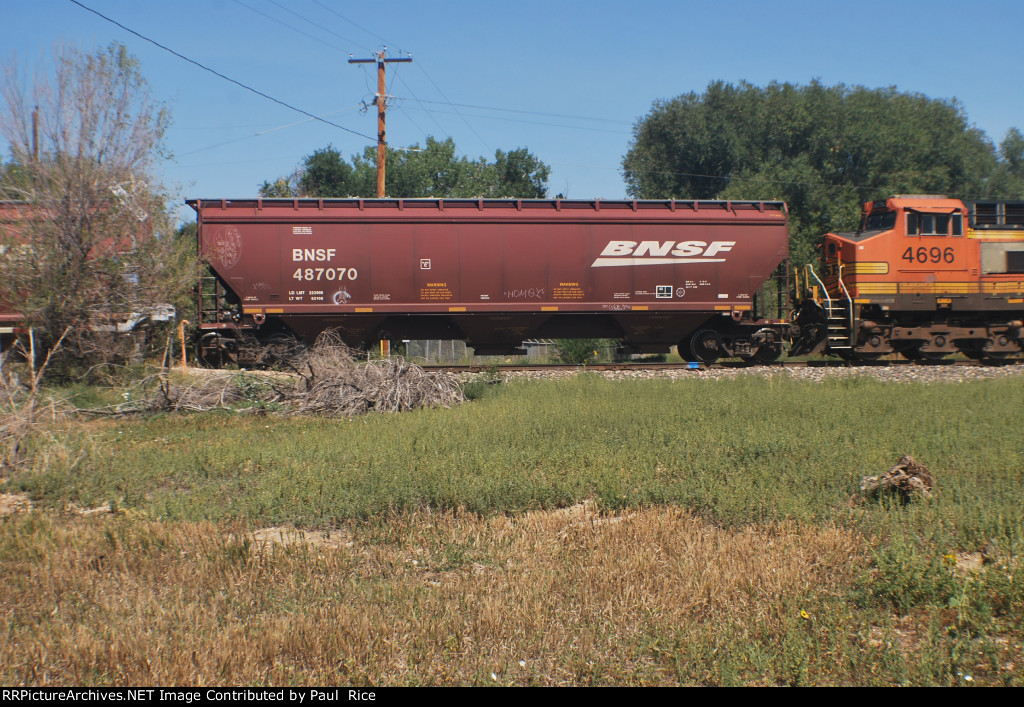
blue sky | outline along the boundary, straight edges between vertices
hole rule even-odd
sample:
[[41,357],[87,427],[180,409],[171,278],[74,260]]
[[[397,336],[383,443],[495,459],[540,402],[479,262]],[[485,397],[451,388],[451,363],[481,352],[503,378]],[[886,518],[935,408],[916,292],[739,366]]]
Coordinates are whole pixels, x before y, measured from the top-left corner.
[[[653,101],[704,89],[710,81],[788,82],[884,86],[962,102],[969,120],[998,144],[1011,126],[1024,127],[1024,7],[1020,0],[930,1],[745,0],[519,1],[229,0],[79,0],[116,21],[242,83],[364,135],[375,136],[375,109],[360,113],[360,102],[371,103],[377,85],[374,65],[348,65],[349,54],[365,59],[385,44],[392,57],[412,53],[413,63],[389,65],[388,141],[397,148],[422,143],[427,135],[453,138],[460,154],[493,158],[494,151],[526,147],[552,167],[549,190],[575,198],[624,198],[621,161],[629,146],[633,124],[648,111]],[[167,143],[175,158],[163,166],[163,179],[179,197],[226,198],[254,196],[261,181],[290,173],[307,153],[331,143],[347,156],[373,143],[366,138],[314,121],[205,72],[65,0],[0,0],[4,25],[0,38],[0,61],[15,57],[25,67],[45,60],[54,44],[67,42],[88,50],[121,41],[137,56],[157,98],[169,103],[174,119]]]

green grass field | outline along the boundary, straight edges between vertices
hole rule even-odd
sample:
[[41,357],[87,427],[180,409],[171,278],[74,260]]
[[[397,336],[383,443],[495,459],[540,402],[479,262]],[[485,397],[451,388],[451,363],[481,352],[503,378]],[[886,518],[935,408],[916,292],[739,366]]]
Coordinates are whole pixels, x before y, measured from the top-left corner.
[[[813,383],[745,375],[735,380],[608,381],[592,373],[569,380],[472,386],[473,400],[456,408],[341,420],[210,414],[78,423],[32,442],[30,463],[0,487],[32,498],[36,511],[5,516],[0,526],[6,644],[0,651],[3,684],[77,683],[662,684],[1019,684],[1024,677],[1024,576],[1020,563],[1024,531],[1024,377],[950,384],[889,384],[858,378]],[[885,472],[905,453],[928,465],[937,480],[935,495],[906,504],[856,498],[861,477]],[[271,527],[300,528],[307,542],[282,529],[275,544],[251,533]],[[111,504],[116,513],[84,516],[61,509]]]

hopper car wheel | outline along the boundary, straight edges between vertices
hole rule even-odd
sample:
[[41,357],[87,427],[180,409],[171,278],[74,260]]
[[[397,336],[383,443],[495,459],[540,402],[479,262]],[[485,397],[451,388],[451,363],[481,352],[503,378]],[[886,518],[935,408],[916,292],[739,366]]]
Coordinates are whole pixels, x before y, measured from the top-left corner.
[[691,351],[696,360],[705,363],[712,363],[722,356],[724,352],[723,343],[720,336],[716,331],[709,329],[705,329],[694,334],[691,339]]
[[221,368],[228,363],[234,362],[237,357],[235,350],[235,340],[230,337],[226,337],[216,333],[211,333],[203,336],[200,341],[198,349],[198,359],[203,365],[213,368]]
[[783,353],[783,349],[781,343],[776,343],[765,344],[759,347],[753,358],[756,361],[763,364],[772,363],[778,360]]
[[677,353],[684,362],[689,362],[693,360],[692,347],[692,337],[688,336],[680,340],[677,345]]

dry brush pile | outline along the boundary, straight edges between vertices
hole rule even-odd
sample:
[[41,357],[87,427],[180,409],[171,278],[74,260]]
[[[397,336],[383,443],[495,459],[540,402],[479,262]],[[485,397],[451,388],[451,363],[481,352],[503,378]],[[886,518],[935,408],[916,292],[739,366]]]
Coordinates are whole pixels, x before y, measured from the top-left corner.
[[349,417],[370,412],[402,412],[420,408],[450,407],[464,401],[462,385],[455,375],[439,372],[429,372],[399,357],[361,363],[333,332],[321,336],[313,348],[295,360],[289,374],[277,372],[216,374],[184,384],[173,383],[166,375],[152,377],[136,385],[138,399],[129,391],[126,402],[97,413],[118,415],[162,412],[198,412],[219,409],[263,413]]

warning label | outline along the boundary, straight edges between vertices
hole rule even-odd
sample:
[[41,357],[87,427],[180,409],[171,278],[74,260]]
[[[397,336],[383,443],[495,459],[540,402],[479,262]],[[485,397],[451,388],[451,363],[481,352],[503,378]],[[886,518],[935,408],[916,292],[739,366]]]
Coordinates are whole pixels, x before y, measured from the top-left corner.
[[580,300],[584,299],[584,292],[578,282],[561,282],[552,289],[552,298],[558,300]]
[[420,289],[420,299],[423,301],[446,301],[452,299],[452,293],[446,282],[434,283],[428,282],[425,287]]

